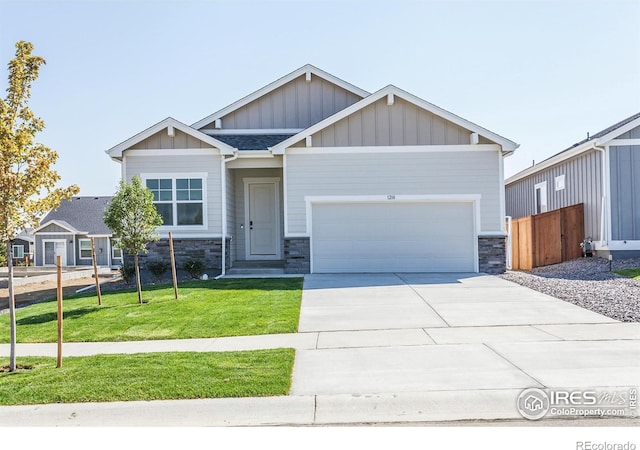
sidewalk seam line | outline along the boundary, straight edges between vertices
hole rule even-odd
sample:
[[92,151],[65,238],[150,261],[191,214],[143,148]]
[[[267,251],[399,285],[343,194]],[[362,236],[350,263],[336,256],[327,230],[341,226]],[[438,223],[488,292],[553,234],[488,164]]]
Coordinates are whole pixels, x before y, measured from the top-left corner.
[[447,327],[451,327],[451,326],[434,308],[429,302],[427,302],[425,298],[420,295],[414,287],[404,279],[397,273],[393,274],[398,278],[416,294],[423,302],[430,309],[445,323]]
[[548,387],[547,386],[539,380],[507,358],[495,349],[486,343],[481,344],[486,347],[497,355],[512,366],[520,371],[544,388]]
[[533,328],[538,330],[551,336],[559,339],[560,340],[565,341],[568,339],[565,339],[550,332],[540,328],[538,326],[534,325],[529,325]]

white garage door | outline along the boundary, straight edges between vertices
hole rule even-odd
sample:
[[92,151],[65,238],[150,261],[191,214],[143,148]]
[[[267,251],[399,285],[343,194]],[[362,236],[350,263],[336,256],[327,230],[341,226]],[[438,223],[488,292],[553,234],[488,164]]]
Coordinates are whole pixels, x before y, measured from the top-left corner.
[[389,202],[385,203],[317,203],[312,205],[312,269],[314,273],[372,272],[475,272],[475,251],[476,239],[473,223],[473,204],[469,202],[451,203],[401,203]]

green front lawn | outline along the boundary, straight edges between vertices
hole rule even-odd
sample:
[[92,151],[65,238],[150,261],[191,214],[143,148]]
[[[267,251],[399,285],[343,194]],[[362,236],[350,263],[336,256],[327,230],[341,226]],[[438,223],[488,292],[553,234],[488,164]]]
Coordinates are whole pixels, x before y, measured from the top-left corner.
[[[143,291],[144,304],[138,304],[135,290],[102,293],[102,306],[98,306],[95,294],[78,296],[64,300],[64,342],[128,341],[139,340],[201,338],[228,336],[291,333],[297,331],[301,298],[302,278],[282,278],[277,279],[227,279],[189,282],[179,285],[179,300],[174,299],[172,285],[145,287]],[[16,310],[18,342],[55,342],[57,338],[57,308],[55,299]],[[9,319],[6,313],[0,316],[0,342],[9,342]]]
[[616,270],[613,272],[622,276],[638,279],[640,279],[640,268],[631,268],[629,269],[624,269]]
[[[289,393],[294,356],[294,349],[276,349],[255,351],[208,353],[183,352],[124,355],[103,355],[64,358],[62,368],[56,369],[56,358],[34,357],[21,357],[18,361],[19,366],[32,366],[13,373],[0,371],[0,405],[13,405],[63,403],[211,398],[285,395]],[[8,358],[0,358],[0,368],[8,364]]]

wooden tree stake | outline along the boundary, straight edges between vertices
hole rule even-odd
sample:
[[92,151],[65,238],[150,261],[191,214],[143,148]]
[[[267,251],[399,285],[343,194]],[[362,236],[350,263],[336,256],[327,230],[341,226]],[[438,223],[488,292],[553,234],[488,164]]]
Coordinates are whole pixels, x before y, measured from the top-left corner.
[[178,294],[177,277],[175,261],[174,250],[173,245],[172,234],[173,233],[169,232],[169,236],[170,258],[171,264],[173,283],[174,291],[174,295],[175,299],[178,299]]
[[98,300],[98,305],[100,306],[102,305],[101,298],[101,294],[97,265],[97,260],[95,250],[94,238],[92,237],[90,238],[91,246],[92,257],[93,263],[94,275]]
[[61,261],[61,256],[58,255],[56,259],[57,273],[57,364],[57,368],[62,368],[62,351],[63,329],[63,310],[62,305],[63,295],[62,284]]

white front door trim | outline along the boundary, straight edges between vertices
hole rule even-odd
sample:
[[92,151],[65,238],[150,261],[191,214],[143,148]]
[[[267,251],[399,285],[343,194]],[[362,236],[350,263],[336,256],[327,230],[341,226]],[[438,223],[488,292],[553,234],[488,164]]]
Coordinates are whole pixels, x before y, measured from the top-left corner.
[[312,214],[312,204],[327,203],[385,203],[389,202],[404,203],[454,203],[459,202],[468,203],[472,203],[473,215],[474,255],[474,271],[479,273],[478,236],[481,230],[480,219],[480,205],[481,195],[479,194],[408,195],[356,195],[334,196],[305,196],[306,208],[306,222],[307,234],[310,239],[310,273],[314,273],[313,262],[314,258],[313,245]]
[[[244,220],[245,240],[245,256],[246,260],[281,260],[281,242],[280,197],[280,177],[251,177],[249,178],[243,178],[244,190],[244,210],[245,216]],[[250,188],[251,184],[274,184],[275,228],[275,233],[276,245],[275,254],[271,255],[252,255],[251,250],[250,201]]]

